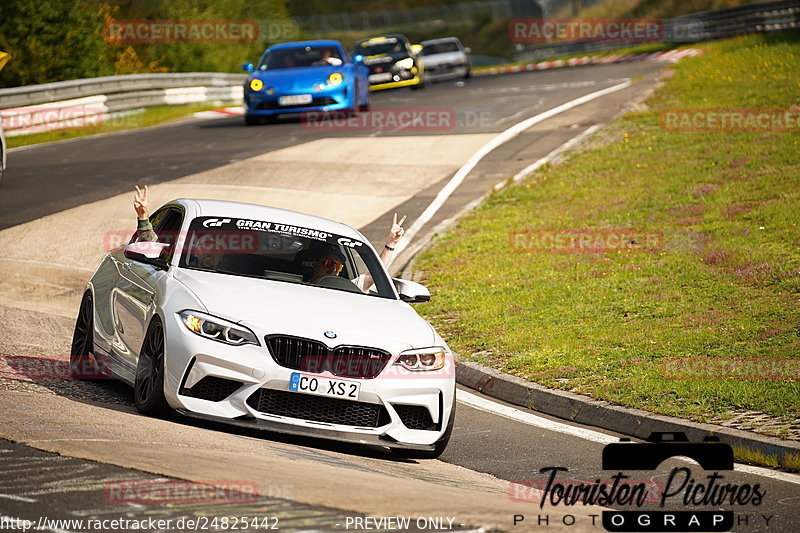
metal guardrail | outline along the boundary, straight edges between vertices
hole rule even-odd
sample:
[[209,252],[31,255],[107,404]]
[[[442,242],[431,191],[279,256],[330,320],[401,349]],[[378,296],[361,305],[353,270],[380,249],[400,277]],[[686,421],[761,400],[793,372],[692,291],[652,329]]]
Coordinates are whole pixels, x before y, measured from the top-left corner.
[[28,86],[0,89],[0,109],[11,107],[40,104],[103,94],[108,95],[118,93],[156,89],[191,87],[228,87],[243,83],[246,77],[240,74],[210,73],[164,73],[123,75],[64,81]]
[[221,73],[173,73],[169,74],[139,74],[83,79],[4,89],[0,89],[0,112],[7,136],[70,127],[90,125],[124,114],[132,110],[161,105],[172,105],[218,101],[222,102],[241,101],[243,94],[242,84],[247,79],[245,75]]
[[[800,29],[800,0],[783,0],[777,1],[757,2],[724,9],[696,13],[667,20],[664,24],[664,42],[684,43],[708,41],[754,33],[794,30]],[[526,47],[514,54],[514,61],[535,61],[560,56],[612,50],[631,46],[631,43],[623,42],[593,41],[555,42]]]

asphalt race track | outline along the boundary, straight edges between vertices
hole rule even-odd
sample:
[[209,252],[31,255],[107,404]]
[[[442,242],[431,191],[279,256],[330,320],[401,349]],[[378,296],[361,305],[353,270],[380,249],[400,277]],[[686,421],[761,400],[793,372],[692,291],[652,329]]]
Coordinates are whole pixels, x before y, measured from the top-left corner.
[[[443,113],[441,122],[406,128],[367,129],[312,126],[294,120],[248,128],[241,117],[194,118],[158,127],[13,150],[0,194],[0,320],[5,326],[0,355],[65,361],[83,286],[112,241],[136,228],[131,202],[134,184],[151,186],[151,210],[175,197],[209,197],[274,205],[341,220],[360,229],[375,243],[385,237],[393,211],[408,214],[408,227],[467,159],[496,135],[523,120],[590,93],[633,80],[631,85],[538,123],[485,157],[418,234],[420,238],[491,188],[593,126],[607,122],[653,89],[663,63],[641,62],[504,75],[435,84],[420,91],[399,90],[373,94],[372,113],[388,115],[405,110]],[[461,390],[453,439],[440,461],[397,460],[385,450],[284,436],[177,417],[165,421],[137,415],[129,388],[117,383],[18,378],[0,367],[0,522],[0,530],[15,530],[8,520],[29,520],[52,532],[90,530],[40,519],[168,519],[173,521],[147,530],[195,530],[184,521],[198,518],[247,517],[250,532],[274,526],[287,531],[397,530],[396,523],[372,521],[378,517],[411,517],[407,530],[602,531],[600,506],[539,505],[547,468],[566,467],[557,474],[562,483],[611,479],[618,472],[602,470],[602,449],[621,436],[561,421],[545,428],[530,421],[548,419],[529,412],[515,419],[491,411],[474,391]],[[668,511],[733,511],[733,532],[794,532],[800,522],[800,476],[737,468],[716,483],[762,493],[761,502],[713,507],[685,505],[678,497],[663,507],[649,500],[642,509]],[[131,498],[113,489],[127,483],[182,483],[198,497],[180,502]],[[673,458],[653,471],[625,471],[632,479],[664,488],[673,469],[691,468],[693,483],[709,485],[708,471]],[[209,497],[205,487],[228,485],[224,498]],[[208,531],[234,529],[218,520]]]

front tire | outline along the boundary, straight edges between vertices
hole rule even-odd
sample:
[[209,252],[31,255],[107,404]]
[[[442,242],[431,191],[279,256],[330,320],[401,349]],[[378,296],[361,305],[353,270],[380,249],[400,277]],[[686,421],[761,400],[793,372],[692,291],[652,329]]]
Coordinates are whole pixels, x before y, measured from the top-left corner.
[[252,126],[261,124],[261,117],[254,115],[250,115],[246,114],[245,116],[244,114],[245,124],[248,126]]
[[138,360],[134,388],[134,403],[137,410],[142,414],[150,416],[162,416],[169,413],[170,409],[164,394],[164,348],[165,342],[164,329],[160,319],[156,318],[151,324],[143,344]]
[[74,379],[90,379],[99,377],[96,361],[91,354],[94,350],[93,335],[94,318],[93,299],[91,291],[87,291],[83,296],[76,321],[70,352],[70,376]]
[[441,456],[449,443],[452,433],[455,417],[456,403],[454,398],[453,404],[447,426],[441,438],[434,443],[434,450],[428,451],[403,449],[401,448],[391,448],[392,453],[400,457],[412,459],[436,459]]

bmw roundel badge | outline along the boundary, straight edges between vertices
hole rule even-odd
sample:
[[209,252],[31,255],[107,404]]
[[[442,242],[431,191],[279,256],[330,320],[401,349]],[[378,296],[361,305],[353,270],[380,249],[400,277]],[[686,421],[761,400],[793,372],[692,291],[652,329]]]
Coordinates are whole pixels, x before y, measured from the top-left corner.
[[333,339],[337,337],[337,334],[331,331],[325,331],[324,334],[324,336],[330,339]]

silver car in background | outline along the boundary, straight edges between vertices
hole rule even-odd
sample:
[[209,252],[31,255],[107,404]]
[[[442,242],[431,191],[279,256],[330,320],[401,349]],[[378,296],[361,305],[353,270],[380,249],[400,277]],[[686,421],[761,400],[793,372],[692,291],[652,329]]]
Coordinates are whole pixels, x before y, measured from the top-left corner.
[[461,78],[465,79],[470,77],[470,64],[469,57],[470,49],[464,47],[457,37],[449,37],[424,41],[420,44],[424,47],[420,53],[420,59],[423,65],[424,77],[426,81],[434,81],[446,79]]

